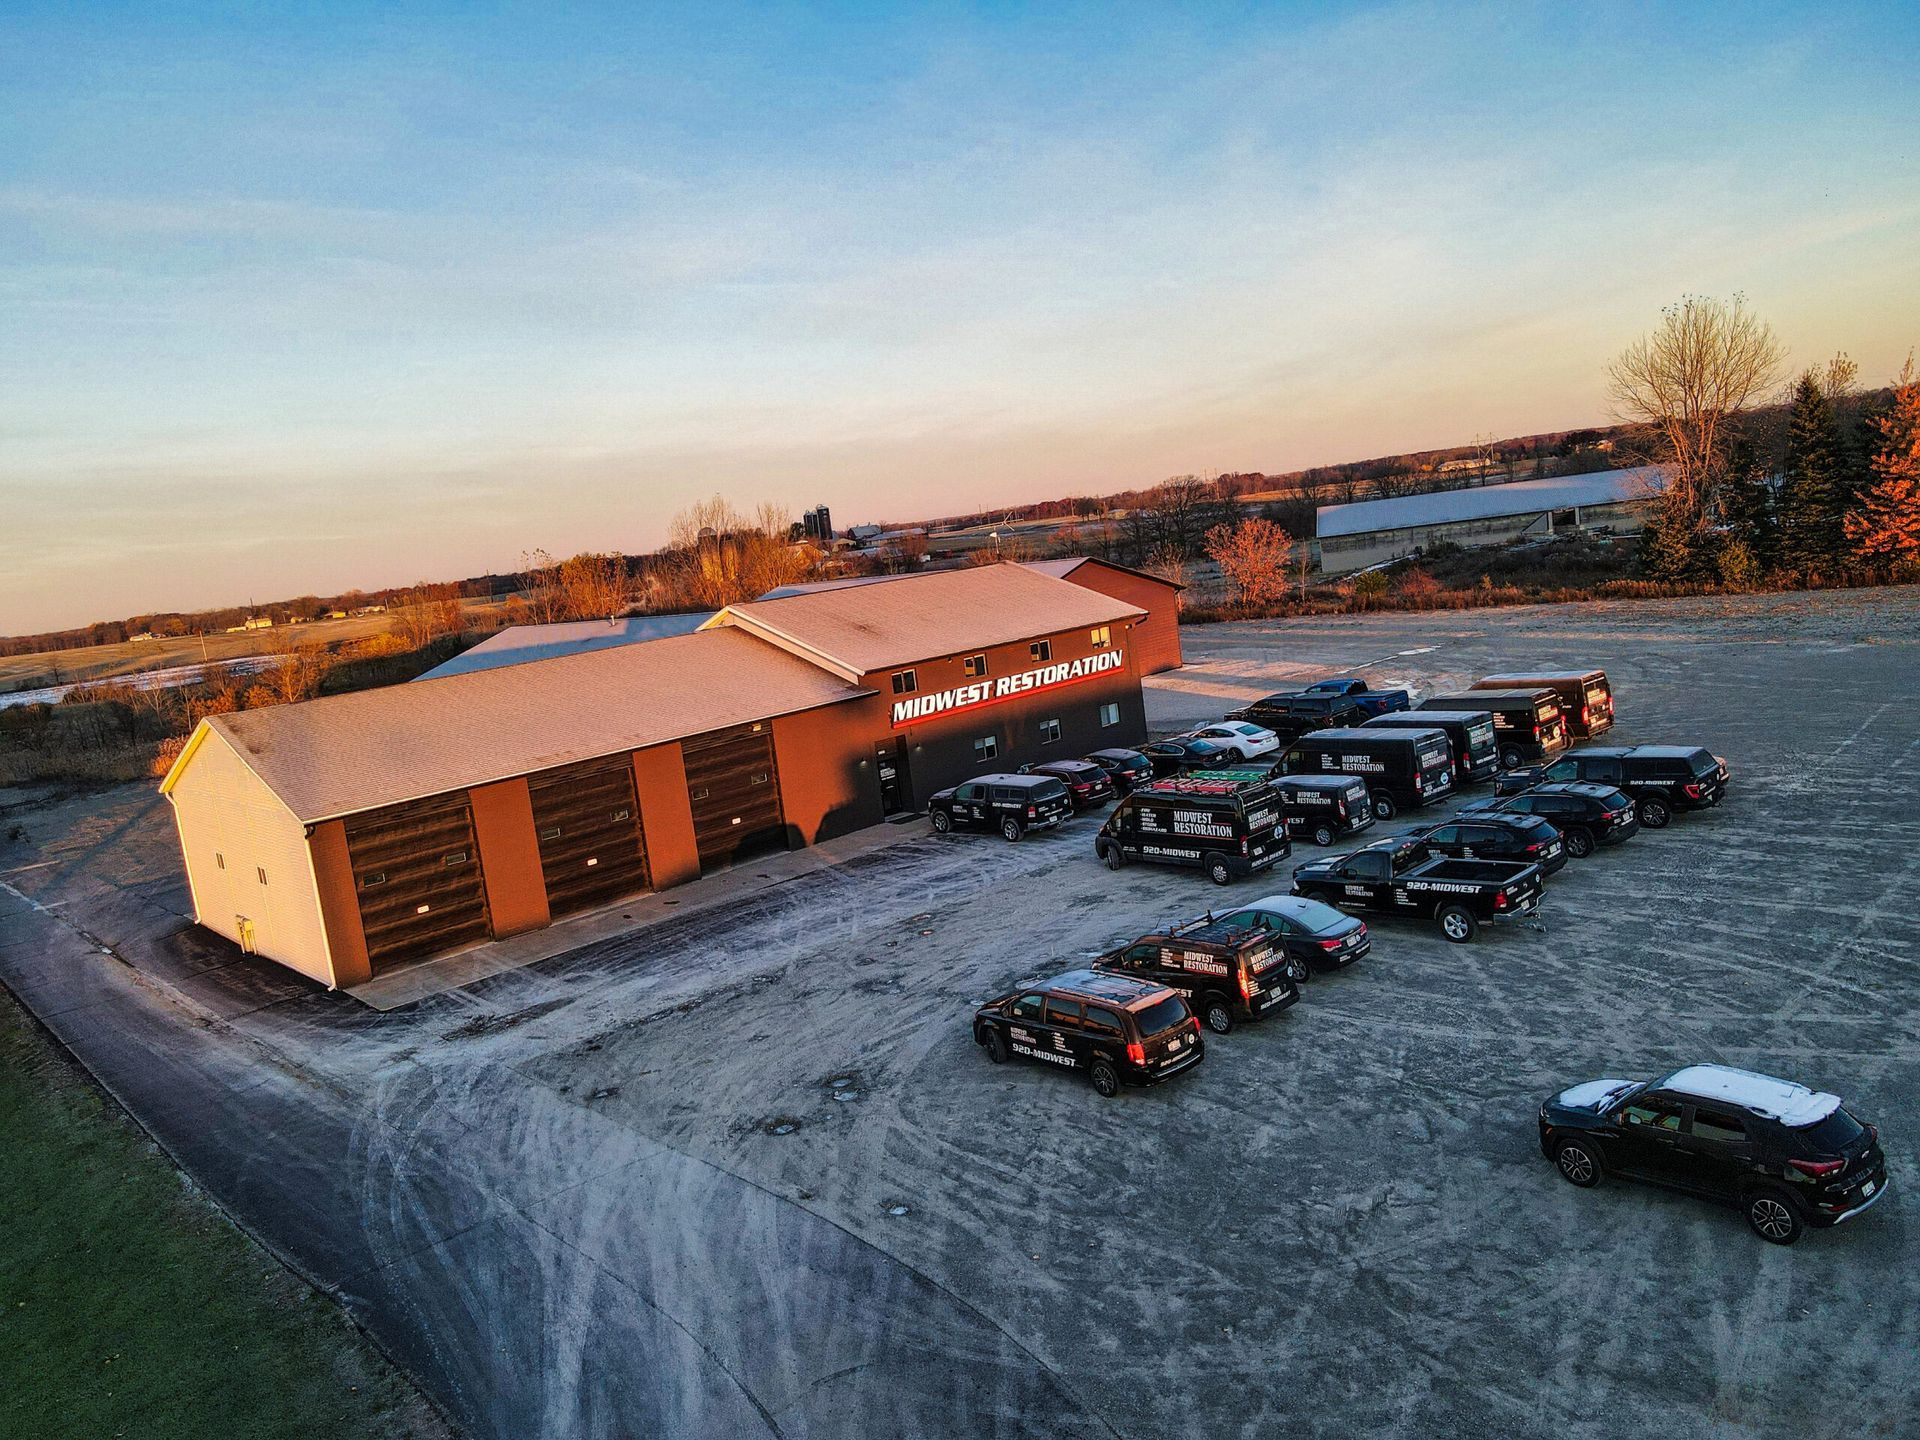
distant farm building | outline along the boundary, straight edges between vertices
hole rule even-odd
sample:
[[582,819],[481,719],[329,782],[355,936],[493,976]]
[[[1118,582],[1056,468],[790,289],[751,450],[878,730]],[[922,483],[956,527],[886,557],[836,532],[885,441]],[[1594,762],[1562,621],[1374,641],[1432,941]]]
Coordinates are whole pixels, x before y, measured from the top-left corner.
[[1665,490],[1667,478],[1662,467],[1652,466],[1573,476],[1515,482],[1321,507],[1316,512],[1316,551],[1321,571],[1337,575],[1416,554],[1442,542],[1470,548],[1499,545],[1522,539],[1585,531],[1633,533],[1642,528],[1648,503]]

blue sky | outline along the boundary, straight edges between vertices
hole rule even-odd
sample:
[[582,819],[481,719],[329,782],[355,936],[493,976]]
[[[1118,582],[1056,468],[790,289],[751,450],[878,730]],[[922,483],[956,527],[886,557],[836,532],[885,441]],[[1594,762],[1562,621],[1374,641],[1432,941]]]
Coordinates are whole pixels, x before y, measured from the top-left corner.
[[1920,338],[1920,165],[1913,136],[1920,12],[1909,7],[1215,7],[1180,13],[1132,7],[699,11],[329,7],[40,9],[0,16],[0,633],[127,613],[506,568],[523,549],[649,548],[675,509],[704,494],[832,506],[842,524],[1135,486],[1180,472],[1281,468],[1604,419],[1603,366],[1681,293],[1746,294],[1806,364],[1845,348],[1879,381]]

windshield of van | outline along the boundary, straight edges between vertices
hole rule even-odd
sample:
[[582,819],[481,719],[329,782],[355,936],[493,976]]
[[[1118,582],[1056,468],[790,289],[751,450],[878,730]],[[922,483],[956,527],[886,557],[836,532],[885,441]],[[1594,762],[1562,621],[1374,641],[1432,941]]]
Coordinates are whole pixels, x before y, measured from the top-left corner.
[[1561,715],[1561,710],[1557,701],[1549,700],[1543,700],[1538,703],[1537,710],[1537,716],[1538,722],[1544,724],[1559,719]]
[[1599,705],[1610,701],[1610,689],[1606,682],[1599,680],[1590,680],[1585,683],[1584,694],[1586,701],[1589,705]]
[[1136,1013],[1136,1021],[1143,1038],[1149,1039],[1180,1027],[1188,1020],[1190,1014],[1184,1002],[1177,994],[1169,996]]
[[1492,749],[1495,745],[1495,734],[1492,720],[1471,722],[1466,731],[1470,750]]
[[1451,745],[1445,735],[1422,738],[1416,747],[1416,753],[1422,770],[1450,767],[1452,760]]

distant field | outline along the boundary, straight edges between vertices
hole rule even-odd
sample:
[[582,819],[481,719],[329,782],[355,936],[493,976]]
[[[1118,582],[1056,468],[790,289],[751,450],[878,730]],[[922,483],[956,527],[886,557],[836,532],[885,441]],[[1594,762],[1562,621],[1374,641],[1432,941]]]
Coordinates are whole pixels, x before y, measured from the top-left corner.
[[[252,632],[166,638],[0,658],[0,693],[79,681],[103,681],[149,670],[275,653],[289,644],[314,645],[360,640],[392,630],[394,617],[389,613]],[[471,625],[491,624],[501,608],[489,601],[475,600],[462,604]]]

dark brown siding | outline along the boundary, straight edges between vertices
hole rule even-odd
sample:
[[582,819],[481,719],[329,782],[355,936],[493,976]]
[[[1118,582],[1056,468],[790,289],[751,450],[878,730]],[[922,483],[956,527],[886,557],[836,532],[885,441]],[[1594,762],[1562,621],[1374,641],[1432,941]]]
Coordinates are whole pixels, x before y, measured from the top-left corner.
[[449,950],[488,937],[489,925],[483,877],[466,792],[398,805],[347,819],[346,835],[370,962],[376,973],[385,965]]
[[576,912],[649,887],[641,814],[636,800],[631,755],[624,754],[542,772],[529,779],[534,822],[549,908],[554,917]]
[[[1146,722],[1131,625],[1117,621],[1108,626],[1112,646],[1122,649],[1126,663],[1119,669],[1052,689],[1027,693],[975,709],[933,717],[899,730],[891,730],[892,670],[868,673],[861,682],[880,693],[875,704],[876,739],[904,735],[915,806],[924,809],[930,794],[986,771],[1015,771],[1021,764],[1055,758],[1077,758],[1095,749],[1136,746],[1146,740]],[[968,683],[962,655],[916,664],[916,694],[931,694]],[[1045,662],[1034,659],[1027,641],[987,649],[987,679],[1023,672]],[[1046,636],[1051,662],[1071,661],[1097,654],[1089,629],[1079,629]],[[988,735],[995,739],[996,755],[986,761],[978,758],[974,742]],[[1056,742],[1044,739],[1043,722],[1058,719],[1062,735]],[[1113,706],[1114,722],[1102,724],[1101,712]]]
[[1179,590],[1169,583],[1090,559],[1065,577],[1070,582],[1136,606],[1148,612],[1145,618],[1135,623],[1132,632],[1138,671],[1143,677],[1183,665],[1179,631]]
[[703,870],[726,864],[747,850],[785,844],[784,822],[770,720],[690,738],[681,742],[689,801],[700,862]]

